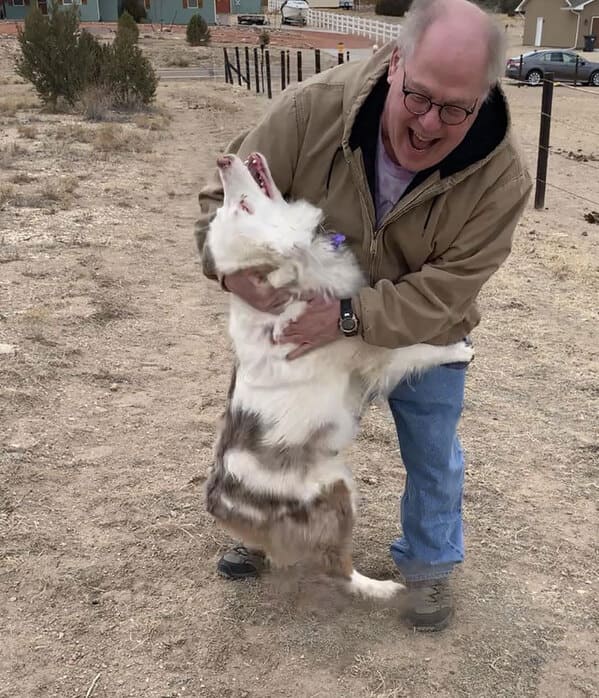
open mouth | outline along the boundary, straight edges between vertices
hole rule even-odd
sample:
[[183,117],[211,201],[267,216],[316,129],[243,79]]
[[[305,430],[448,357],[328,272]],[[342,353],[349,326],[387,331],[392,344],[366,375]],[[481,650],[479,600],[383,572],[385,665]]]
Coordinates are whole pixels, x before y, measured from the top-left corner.
[[440,140],[437,138],[423,138],[417,135],[413,129],[408,129],[409,133],[409,138],[411,146],[415,149],[419,151],[425,151],[429,149]]
[[274,190],[272,186],[270,173],[262,156],[257,153],[252,153],[247,159],[244,164],[245,164],[249,172],[260,188],[263,193],[270,199],[274,199]]

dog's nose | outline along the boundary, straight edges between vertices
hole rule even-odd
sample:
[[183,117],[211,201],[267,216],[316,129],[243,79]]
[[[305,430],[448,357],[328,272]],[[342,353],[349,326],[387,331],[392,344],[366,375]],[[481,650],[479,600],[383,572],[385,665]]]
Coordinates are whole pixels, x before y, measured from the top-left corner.
[[217,158],[217,166],[221,169],[225,169],[231,166],[233,160],[232,156],[228,155],[224,155]]

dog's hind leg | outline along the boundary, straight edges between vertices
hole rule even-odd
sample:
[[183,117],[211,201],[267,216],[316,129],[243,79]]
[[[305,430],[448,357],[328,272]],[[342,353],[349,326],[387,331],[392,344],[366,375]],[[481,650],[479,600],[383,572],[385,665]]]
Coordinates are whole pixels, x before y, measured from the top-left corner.
[[[320,562],[326,574],[337,579],[341,578],[346,588],[350,593],[371,599],[385,600],[390,599],[406,587],[391,580],[376,580],[365,576],[356,571],[353,566],[352,552],[353,507],[351,501],[351,494],[345,483],[338,482],[332,489],[328,496],[327,503],[330,507],[328,514],[334,511],[336,524],[327,526],[329,537],[325,545],[320,546]],[[337,532],[331,536],[333,531]]]
[[352,593],[366,598],[382,600],[390,599],[406,588],[403,585],[392,580],[376,580],[363,575],[353,569],[351,575],[351,577],[347,584],[348,590]]

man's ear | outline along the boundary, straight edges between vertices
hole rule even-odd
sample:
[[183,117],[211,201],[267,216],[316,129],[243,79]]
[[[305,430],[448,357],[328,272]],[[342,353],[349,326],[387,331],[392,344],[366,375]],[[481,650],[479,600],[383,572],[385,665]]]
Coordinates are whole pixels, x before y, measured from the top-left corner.
[[401,57],[400,53],[399,48],[395,47],[393,51],[390,61],[388,70],[387,81],[390,84],[394,76],[399,68]]

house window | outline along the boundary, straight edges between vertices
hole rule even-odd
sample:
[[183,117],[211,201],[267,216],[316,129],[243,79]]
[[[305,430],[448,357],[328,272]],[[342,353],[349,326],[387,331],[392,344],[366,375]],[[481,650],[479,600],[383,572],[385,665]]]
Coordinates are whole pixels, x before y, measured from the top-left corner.
[[188,7],[191,8],[197,8],[198,6],[198,0],[188,0]]
[[63,5],[69,5],[73,4],[73,0],[63,0]]
[[16,6],[24,6],[24,0],[13,0],[13,5]]

